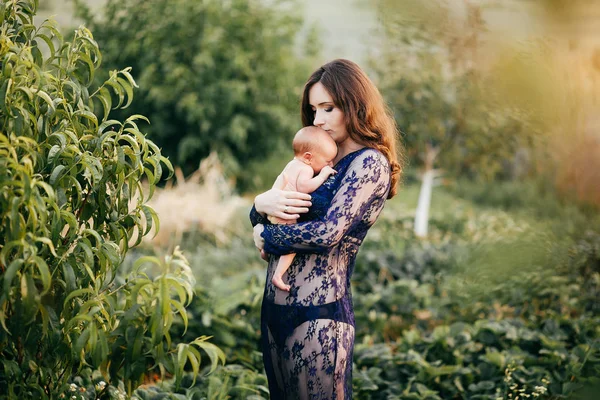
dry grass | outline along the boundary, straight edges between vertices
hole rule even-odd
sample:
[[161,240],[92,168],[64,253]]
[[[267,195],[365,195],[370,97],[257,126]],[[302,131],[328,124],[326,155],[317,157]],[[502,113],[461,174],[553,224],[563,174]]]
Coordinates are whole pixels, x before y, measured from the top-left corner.
[[143,241],[152,245],[165,248],[179,243],[184,232],[200,231],[214,236],[218,243],[226,243],[229,237],[228,226],[231,219],[239,208],[243,206],[248,206],[248,201],[234,194],[232,184],[225,179],[222,166],[215,152],[201,162],[199,169],[186,179],[179,168],[175,169],[176,183],[172,185],[172,179],[164,189],[157,189],[154,196],[148,203],[158,214],[160,221],[160,231],[155,235],[154,227]]

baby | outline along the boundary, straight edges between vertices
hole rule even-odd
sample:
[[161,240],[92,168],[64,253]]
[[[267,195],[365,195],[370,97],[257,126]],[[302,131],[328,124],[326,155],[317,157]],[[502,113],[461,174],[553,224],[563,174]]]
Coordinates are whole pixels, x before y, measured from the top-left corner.
[[[337,145],[327,132],[315,126],[307,126],[297,132],[292,142],[294,157],[285,167],[274,183],[273,188],[302,192],[310,194],[326,181],[329,176],[336,173],[332,166],[333,161],[337,154]],[[292,263],[295,254],[288,254],[280,257],[271,282],[278,288],[285,291],[289,291],[291,287],[283,282],[283,275]],[[276,224],[294,224],[296,220],[285,220],[272,216],[267,216],[270,222]]]

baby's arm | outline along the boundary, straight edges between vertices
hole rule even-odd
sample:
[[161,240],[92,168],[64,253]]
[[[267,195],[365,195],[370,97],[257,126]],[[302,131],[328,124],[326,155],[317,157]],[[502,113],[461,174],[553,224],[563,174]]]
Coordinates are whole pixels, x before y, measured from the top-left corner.
[[320,172],[319,174],[313,177],[314,172],[313,172],[312,168],[303,168],[298,177],[296,186],[298,191],[305,193],[311,193],[324,183],[330,175],[337,173],[334,169],[326,165]]

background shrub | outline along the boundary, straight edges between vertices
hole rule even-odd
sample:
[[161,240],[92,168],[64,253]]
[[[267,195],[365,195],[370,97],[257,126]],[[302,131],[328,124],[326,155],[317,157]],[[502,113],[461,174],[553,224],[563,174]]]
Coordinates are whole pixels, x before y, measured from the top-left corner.
[[[124,278],[118,276],[118,269],[130,245],[137,245],[152,227],[159,223],[156,213],[146,203],[162,175],[163,167],[172,172],[171,164],[140,130],[137,124],[147,118],[134,114],[123,121],[108,119],[112,107],[127,107],[131,102],[133,89],[136,85],[129,68],[109,72],[108,79],[96,86],[94,77],[101,63],[101,54],[91,32],[83,26],[76,30],[71,41],[64,41],[57,27],[48,21],[37,27],[32,23],[38,1],[17,1],[0,4],[1,31],[0,42],[0,213],[0,376],[1,396],[9,398],[55,398],[83,387],[90,396],[102,397],[132,392],[142,381],[149,370],[158,370],[163,376],[168,372],[180,380],[187,363],[197,373],[200,367],[202,349],[208,354],[213,370],[224,357],[223,353],[201,335],[188,344],[173,342],[169,331],[177,314],[187,323],[185,307],[192,300],[194,279],[187,261],[178,249],[161,261],[155,257],[143,257],[136,261],[131,274]],[[148,179],[148,190],[142,190],[141,178]]]
[[103,50],[106,64],[113,68],[125,65],[132,66],[132,74],[140,85],[140,92],[131,105],[131,110],[151,117],[152,125],[147,129],[149,135],[187,175],[197,169],[201,160],[215,150],[224,164],[228,176],[240,179],[239,187],[245,190],[272,184],[269,176],[243,174],[252,161],[262,162],[268,154],[289,148],[294,133],[300,126],[298,103],[300,90],[311,69],[309,48],[317,48],[313,42],[306,48],[299,36],[302,21],[294,11],[301,3],[288,0],[275,5],[256,0],[210,1],[164,0],[108,0],[100,13],[92,14],[81,1],[77,1],[79,13],[93,32]]

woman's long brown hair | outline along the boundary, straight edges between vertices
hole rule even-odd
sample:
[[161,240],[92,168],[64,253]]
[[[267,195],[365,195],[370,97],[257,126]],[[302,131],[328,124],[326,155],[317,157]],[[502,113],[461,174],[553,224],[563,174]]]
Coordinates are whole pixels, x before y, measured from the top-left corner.
[[388,199],[392,198],[397,192],[397,185],[402,169],[401,163],[404,159],[404,153],[399,142],[399,133],[395,121],[377,88],[358,65],[351,61],[343,59],[336,59],[322,66],[311,75],[304,87],[301,109],[302,122],[304,126],[313,125],[314,117],[314,112],[309,102],[309,90],[315,83],[320,82],[332,97],[335,105],[343,111],[345,117],[346,129],[351,139],[364,146],[376,149],[386,157],[391,167],[391,185]]

